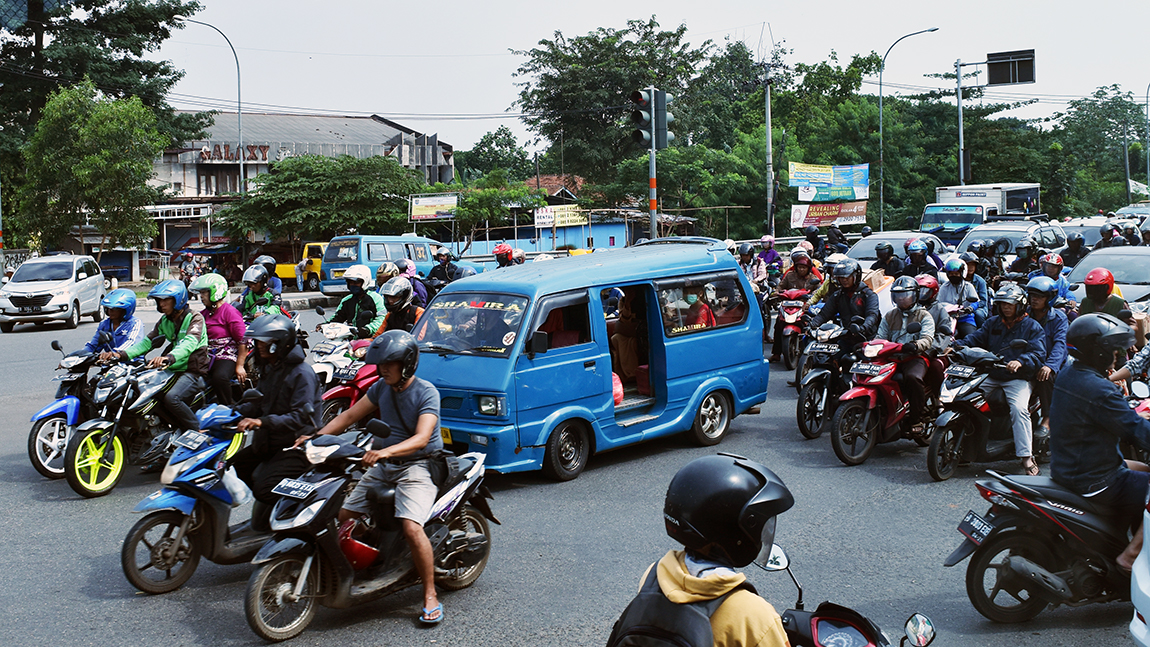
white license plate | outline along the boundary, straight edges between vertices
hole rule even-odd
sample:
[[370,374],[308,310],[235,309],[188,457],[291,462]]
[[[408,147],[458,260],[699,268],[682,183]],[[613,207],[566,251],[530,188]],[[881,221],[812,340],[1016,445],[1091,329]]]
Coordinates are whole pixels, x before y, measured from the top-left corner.
[[812,343],[809,347],[809,352],[814,352],[833,353],[838,351],[840,347],[836,344],[826,343]]
[[992,524],[981,517],[972,511],[968,511],[964,518],[958,527],[959,532],[978,545],[982,543],[994,528]]
[[282,496],[298,499],[303,499],[310,495],[318,486],[315,484],[297,480],[284,478],[273,490],[273,493]]
[[342,368],[336,370],[333,374],[335,379],[344,380],[350,380],[354,379],[359,370],[366,364],[360,360]]
[[196,431],[189,430],[185,432],[176,439],[175,443],[190,450],[194,450],[201,446],[207,439],[207,435]]
[[962,365],[952,365],[946,369],[946,375],[962,378],[971,377],[975,371],[974,367]]
[[857,363],[851,366],[851,373],[870,376],[878,376],[882,371],[882,364],[862,363]]
[[336,347],[336,343],[324,341],[313,346],[313,353],[317,355],[324,355],[332,353]]
[[24,314],[31,313],[39,313],[43,309],[39,306],[26,306],[19,308],[20,313]]
[[805,305],[805,301],[790,300],[781,302],[780,307],[802,307]]

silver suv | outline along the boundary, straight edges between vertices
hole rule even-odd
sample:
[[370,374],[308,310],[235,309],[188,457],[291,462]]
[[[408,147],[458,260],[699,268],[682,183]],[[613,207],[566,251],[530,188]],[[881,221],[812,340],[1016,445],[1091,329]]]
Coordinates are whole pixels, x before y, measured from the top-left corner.
[[52,255],[28,259],[18,268],[10,279],[4,277],[0,289],[0,332],[11,333],[17,323],[37,323],[64,321],[69,328],[78,327],[82,316],[90,316],[98,323],[104,315],[100,303],[105,294],[104,277],[93,257],[73,255]]

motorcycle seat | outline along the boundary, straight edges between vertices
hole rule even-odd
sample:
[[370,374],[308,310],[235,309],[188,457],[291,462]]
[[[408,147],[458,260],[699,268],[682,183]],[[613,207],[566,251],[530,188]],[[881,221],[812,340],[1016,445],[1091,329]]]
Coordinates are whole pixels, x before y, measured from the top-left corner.
[[1112,512],[1109,507],[1097,505],[1089,499],[1073,493],[1049,477],[1041,476],[1023,476],[1007,475],[995,473],[996,478],[1007,483],[1028,494],[1063,504],[1105,517],[1111,516]]
[[395,523],[395,496],[396,488],[394,484],[378,483],[366,492],[366,499],[370,503],[372,511],[372,517],[380,527]]
[[452,473],[449,478],[445,478],[444,482],[439,486],[438,491],[440,497],[456,485],[465,480],[467,473],[475,463],[474,459],[467,457],[456,457],[457,467]]

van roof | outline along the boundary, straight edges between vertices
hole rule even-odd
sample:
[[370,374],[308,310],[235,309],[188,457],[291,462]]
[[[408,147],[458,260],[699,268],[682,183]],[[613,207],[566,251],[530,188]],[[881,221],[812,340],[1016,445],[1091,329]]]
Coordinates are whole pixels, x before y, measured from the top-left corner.
[[560,257],[550,261],[526,263],[522,265],[488,271],[448,285],[443,292],[485,291],[519,293],[533,298],[549,294],[599,285],[613,285],[720,270],[738,270],[735,260],[717,240],[714,245],[690,244],[649,244],[576,256]]
[[394,242],[399,243],[426,242],[441,246],[443,244],[433,239],[421,236],[403,235],[380,235],[358,234],[335,236],[329,242],[338,240],[367,238],[372,240],[372,242]]

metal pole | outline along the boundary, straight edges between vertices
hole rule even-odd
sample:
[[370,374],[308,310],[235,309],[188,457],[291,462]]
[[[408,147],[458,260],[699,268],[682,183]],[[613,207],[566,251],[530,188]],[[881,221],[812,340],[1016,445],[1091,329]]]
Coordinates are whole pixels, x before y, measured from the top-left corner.
[[768,234],[774,237],[775,229],[775,220],[773,212],[774,190],[773,151],[771,109],[770,72],[769,66],[764,62],[765,126],[766,150],[766,162],[767,168],[766,173],[767,195],[766,211],[768,224]]
[[1130,170],[1128,148],[1128,121],[1124,121],[1124,138],[1123,145],[1125,174],[1126,176],[1126,198],[1127,204],[1131,204],[1130,177]]
[[884,153],[884,131],[883,86],[883,73],[885,69],[885,60],[895,45],[902,40],[911,36],[923,33],[938,31],[937,27],[927,29],[907,34],[894,41],[884,55],[880,66],[879,89],[880,131],[880,232],[884,230],[884,212],[885,198],[884,193],[885,183],[884,170],[885,172]]
[[[658,226],[656,176],[656,147],[654,127],[654,121],[652,120],[651,144],[649,156],[649,206],[650,228],[650,238],[654,239],[659,237],[658,230]],[[652,118],[654,115],[654,99],[656,90],[653,84],[650,88],[650,96],[652,100]]]
[[[1147,180],[1148,192],[1150,192],[1150,84],[1147,88],[1146,103],[1147,107],[1146,138],[1147,143],[1146,147],[1147,169]],[[1146,197],[1150,200],[1150,194]]]
[[962,64],[961,59],[957,59],[955,64],[956,76],[956,99],[958,110],[958,159],[959,181],[959,185],[965,185],[964,170],[964,152],[963,129],[962,102],[961,92],[962,88],[961,79],[961,68]]
[[246,156],[244,150],[242,132],[242,112],[241,89],[241,81],[240,66],[237,54],[230,40],[220,29],[208,23],[188,18],[181,18],[181,20],[206,26],[216,31],[224,38],[232,52],[236,63],[237,73],[237,108],[238,148],[240,180],[240,194],[246,193],[246,181],[244,160]]

